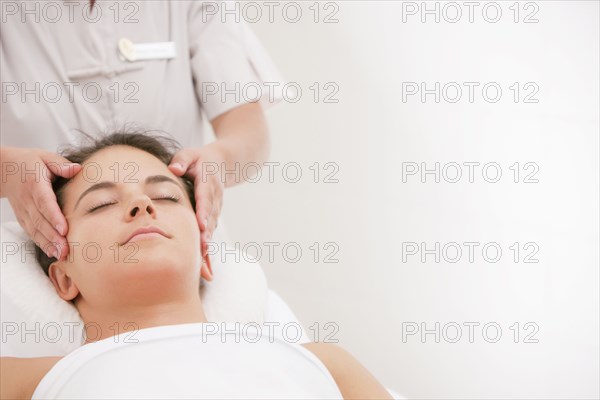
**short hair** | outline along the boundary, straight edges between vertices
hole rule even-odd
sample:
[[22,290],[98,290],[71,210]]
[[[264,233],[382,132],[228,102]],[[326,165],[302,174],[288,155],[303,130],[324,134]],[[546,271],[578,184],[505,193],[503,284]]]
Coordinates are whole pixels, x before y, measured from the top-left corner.
[[[58,153],[71,162],[81,164],[101,150],[118,145],[128,146],[142,150],[156,157],[166,165],[169,165],[174,155],[182,146],[174,139],[167,136],[162,132],[128,128],[124,128],[117,131],[95,137],[80,131],[85,138],[81,145],[63,147]],[[70,179],[57,176],[52,185],[59,206],[63,211],[64,203],[64,189]],[[35,249],[37,261],[47,276],[49,276],[49,266],[58,259],[50,257],[36,244]],[[188,196],[194,210],[195,206],[194,184],[188,177],[181,177]]]

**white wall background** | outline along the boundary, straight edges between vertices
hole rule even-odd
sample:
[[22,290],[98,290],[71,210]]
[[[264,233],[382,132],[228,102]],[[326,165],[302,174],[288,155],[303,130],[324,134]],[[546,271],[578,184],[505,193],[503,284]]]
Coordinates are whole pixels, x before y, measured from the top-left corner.
[[[306,327],[331,322],[340,326],[335,337],[386,385],[411,398],[595,398],[599,397],[598,260],[599,5],[596,1],[536,1],[538,23],[514,23],[511,2],[499,2],[503,15],[498,24],[484,21],[481,2],[469,24],[465,5],[459,23],[434,22],[432,15],[422,24],[419,13],[402,22],[403,2],[356,2],[339,2],[334,24],[312,22],[311,2],[302,2],[303,18],[295,24],[285,22],[277,12],[273,24],[264,18],[252,26],[287,81],[299,82],[304,94],[300,102],[283,104],[269,112],[273,162],[301,164],[303,176],[299,183],[287,183],[277,168],[274,184],[264,179],[227,190],[222,213],[232,240],[242,243],[280,242],[272,263],[264,253],[261,262],[271,285],[288,303]],[[464,174],[459,183],[435,182],[430,174],[424,184],[417,175],[402,183],[402,162],[433,163],[497,162],[503,170],[499,183],[486,183],[478,167],[472,184]],[[417,255],[402,261],[402,242],[433,243],[497,242],[504,253],[497,263],[485,262],[478,246],[473,264],[468,262],[466,252],[458,263],[434,262],[431,255],[424,264]],[[416,95],[402,102],[402,82],[442,82],[481,82],[472,104],[464,97],[454,104],[428,96],[424,104]],[[424,344],[418,334],[401,340],[405,322],[426,323],[429,329],[454,322],[463,327],[462,337],[456,344],[427,334]],[[309,88],[314,82],[338,84],[337,104],[314,102]],[[536,82],[538,104],[514,103],[509,85]],[[337,183],[314,183],[310,166],[319,161],[321,168],[329,161],[338,164]],[[304,251],[300,262],[290,264],[281,255],[282,244],[296,241]],[[486,82],[497,82],[504,91],[497,104],[484,101],[480,89]],[[493,321],[503,329],[498,343],[486,343],[480,327]],[[525,242],[536,242],[538,263],[523,263]],[[338,243],[337,263],[323,263],[326,242]],[[523,183],[526,162],[538,164],[537,183]],[[526,322],[536,323],[538,343],[523,343]],[[520,183],[514,183],[511,164],[521,163]],[[520,261],[515,263],[509,246],[521,243]],[[473,344],[463,322],[477,322]],[[316,241],[322,250],[316,263],[309,246]],[[522,2],[520,20],[535,9]],[[514,322],[519,322],[519,343],[513,342]],[[320,3],[322,14],[334,10]]]

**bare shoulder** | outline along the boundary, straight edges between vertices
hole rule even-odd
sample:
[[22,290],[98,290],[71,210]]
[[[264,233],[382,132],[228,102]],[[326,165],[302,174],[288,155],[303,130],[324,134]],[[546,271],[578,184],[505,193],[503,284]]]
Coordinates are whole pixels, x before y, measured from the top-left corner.
[[62,357],[48,357],[28,358],[6,357],[0,357],[0,399],[31,399],[34,391],[41,380],[47,373]]
[[301,345],[316,355],[327,368],[333,377],[344,399],[392,399],[389,393],[381,383],[350,353],[338,345],[331,343],[317,343],[312,342]]

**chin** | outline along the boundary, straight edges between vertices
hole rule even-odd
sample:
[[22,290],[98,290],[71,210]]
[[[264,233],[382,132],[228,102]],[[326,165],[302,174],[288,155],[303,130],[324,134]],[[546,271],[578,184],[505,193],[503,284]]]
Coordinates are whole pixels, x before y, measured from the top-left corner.
[[139,246],[135,252],[131,252],[128,258],[123,258],[120,263],[126,266],[137,264],[141,265],[143,269],[154,269],[177,270],[187,268],[190,266],[190,260],[195,259],[196,256],[180,249],[163,246],[159,247],[157,246]]

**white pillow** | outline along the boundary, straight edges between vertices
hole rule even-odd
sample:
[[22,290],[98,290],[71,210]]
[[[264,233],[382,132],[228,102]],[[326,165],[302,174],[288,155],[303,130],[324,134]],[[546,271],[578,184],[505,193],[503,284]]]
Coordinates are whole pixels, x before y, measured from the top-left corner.
[[[0,356],[34,357],[66,355],[81,345],[83,340],[83,323],[77,310],[72,304],[61,299],[52,284],[35,259],[35,245],[16,221],[0,223],[0,237],[2,252],[0,268],[0,315],[2,334],[0,349]],[[213,272],[213,281],[205,281],[200,290],[204,310],[208,320],[212,322],[254,322],[261,324],[266,320],[268,289],[263,269],[245,253],[240,253],[237,259],[231,253],[231,246],[219,245],[227,242],[221,221],[213,235],[215,253],[211,252],[211,264]],[[221,257],[221,250],[227,250],[226,257]]]

